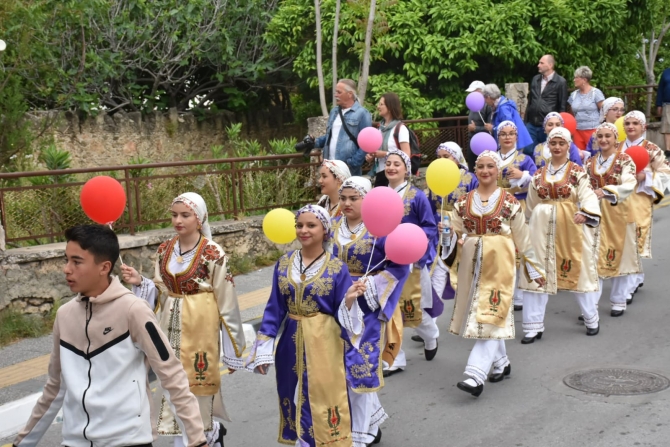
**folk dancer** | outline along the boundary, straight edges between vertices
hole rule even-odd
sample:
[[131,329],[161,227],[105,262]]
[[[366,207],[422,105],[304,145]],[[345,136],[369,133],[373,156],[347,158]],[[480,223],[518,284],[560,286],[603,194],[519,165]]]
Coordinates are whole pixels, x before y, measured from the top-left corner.
[[[167,336],[174,351],[180,359],[188,377],[191,392],[197,397],[209,445],[222,446],[226,430],[220,420],[230,421],[224,406],[220,386],[221,377],[218,366],[221,359],[232,370],[244,368],[242,356],[245,349],[245,340],[239,308],[232,275],[228,270],[228,259],[221,247],[213,241],[209,224],[206,204],[200,195],[190,192],[176,197],[171,204],[172,225],[177,233],[175,237],[161,244],[158,249],[153,280],[143,277],[133,268],[127,265],[122,266],[122,274],[125,282],[132,285],[133,293],[145,300],[159,312],[160,326]],[[166,398],[161,391],[155,395],[160,399],[157,418],[158,435],[174,437],[174,447],[183,447],[181,426]]]
[[[382,370],[382,355],[387,324],[392,318],[398,303],[403,286],[409,274],[409,267],[385,260],[385,237],[377,239],[368,232],[362,220],[361,203],[371,188],[371,181],[362,177],[351,177],[345,181],[340,189],[340,201],[344,215],[334,221],[330,238],[333,254],[347,265],[352,280],[356,281],[365,276],[366,292],[353,303],[352,311],[343,315],[343,325],[349,333],[351,344],[346,344],[346,370],[352,419],[352,434],[354,447],[363,447],[381,441],[380,426],[388,417],[381,405],[377,393],[384,385]],[[352,319],[345,318],[350,314]]]
[[385,170],[390,186],[402,197],[404,205],[404,215],[401,222],[415,224],[422,228],[428,239],[428,247],[423,257],[410,268],[410,274],[403,288],[399,304],[387,331],[386,359],[391,358],[393,362],[384,361],[389,365],[384,373],[388,376],[404,369],[406,365],[406,358],[402,346],[402,330],[403,326],[415,328],[417,333],[424,341],[424,351],[426,360],[431,361],[437,353],[439,332],[435,319],[443,312],[444,305],[440,299],[433,297],[429,269],[435,257],[437,240],[437,225],[427,197],[421,190],[410,184],[408,178],[411,167],[410,159],[403,151],[389,150],[386,162]]
[[[513,194],[525,210],[525,202],[528,189],[528,185],[537,168],[531,157],[518,150],[517,146],[518,138],[518,127],[511,121],[503,121],[498,127],[498,131],[499,155],[502,161],[502,167],[499,171],[498,186]],[[524,292],[518,289],[519,277],[517,277],[515,293],[514,294],[514,306],[516,311],[523,310]],[[517,255],[517,275],[520,275],[521,270],[519,267],[520,257]]]
[[339,217],[342,213],[339,204],[339,189],[343,182],[351,176],[348,166],[343,161],[337,160],[331,160],[325,159],[319,170],[319,177],[317,181],[320,187],[321,192],[323,195],[316,204],[322,207],[329,211],[331,218]]
[[485,381],[498,382],[511,374],[511,365],[506,353],[505,339],[514,339],[513,293],[516,274],[515,249],[521,254],[521,266],[526,276],[540,285],[544,285],[544,272],[531,246],[528,228],[521,204],[513,195],[497,185],[502,163],[499,154],[484,150],[477,159],[475,172],[479,182],[478,188],[461,197],[455,205],[454,230],[460,236],[461,254],[461,265],[467,263],[470,267],[458,269],[458,287],[449,331],[456,335],[476,340],[463,373],[469,378],[457,384],[458,388],[475,396],[482,394]]
[[[298,211],[296,219],[296,232],[301,248],[286,254],[279,259],[274,269],[272,289],[255,342],[246,363],[255,372],[266,375],[271,364],[276,365],[276,378],[280,409],[278,443],[307,447],[325,446],[352,447],[351,416],[347,390],[345,348],[346,333],[338,322],[338,314],[347,314],[359,295],[366,293],[363,283],[352,284],[346,265],[323,248],[331,227],[330,215],[323,207],[308,205]],[[275,340],[279,335],[279,340],[275,347]]]
[[[545,141],[544,143],[540,143],[535,147],[533,157],[536,165],[538,169],[548,163],[551,157],[551,152],[547,142]],[[558,112],[550,112],[545,117],[543,124],[545,135],[549,135],[552,130],[557,127],[564,127],[564,119]],[[569,152],[569,160],[582,167],[583,163],[583,158],[587,159],[591,156],[586,151],[582,155],[575,144],[571,142]]]
[[568,160],[568,152],[572,137],[569,130],[559,126],[550,132],[548,140],[552,155],[549,163],[536,172],[530,185],[526,203],[526,214],[530,217],[531,240],[535,253],[542,262],[547,281],[541,288],[522,277],[520,288],[534,293],[526,293],[523,314],[523,328],[525,336],[520,343],[529,344],[542,337],[544,330],[544,317],[549,294],[554,295],[559,291],[572,291],[581,309],[587,329],[586,334],[592,336],[599,333],[599,318],[597,305],[600,294],[598,278],[598,242],[597,227],[601,217],[598,199],[591,187],[589,176],[583,168]]
[[[600,112],[600,123],[608,123],[615,124],[618,119],[623,116],[625,109],[625,105],[623,99],[616,97],[609,97],[604,100]],[[589,140],[587,144],[586,151],[590,153],[592,156],[597,154],[600,150],[595,133]]]
[[[629,156],[623,152],[618,144],[618,131],[615,125],[605,121],[596,129],[595,136],[600,152],[591,159],[587,166],[587,171],[590,177],[592,187],[601,204],[602,220],[601,218],[598,264],[601,293],[603,279],[612,278],[612,287],[610,295],[612,310],[617,313],[626,309],[627,285],[629,281],[627,276],[641,272],[641,262],[638,249],[636,225],[629,217],[629,198],[637,186],[635,163]],[[580,319],[584,319],[583,314]]]

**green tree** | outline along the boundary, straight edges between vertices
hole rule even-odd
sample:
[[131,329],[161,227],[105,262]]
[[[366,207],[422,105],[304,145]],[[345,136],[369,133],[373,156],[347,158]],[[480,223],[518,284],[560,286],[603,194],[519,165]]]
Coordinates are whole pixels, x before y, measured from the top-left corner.
[[[370,76],[371,103],[388,89],[400,94],[406,114],[412,118],[423,118],[428,116],[465,113],[463,89],[475,78],[504,86],[505,82],[528,82],[537,72],[537,62],[544,53],[552,53],[558,61],[558,71],[570,79],[573,70],[583,64],[594,69],[596,85],[602,86],[642,81],[644,74],[635,58],[640,33],[649,27],[651,22],[650,3],[657,0],[565,0],[561,1],[525,0],[388,0],[378,2],[372,41]],[[314,87],[315,80],[313,23],[310,0],[284,0],[268,28],[268,39],[278,45],[284,55],[295,58],[293,68],[298,76]],[[342,5],[339,24],[338,71],[341,77],[359,78],[367,9],[361,7],[362,0],[350,0]],[[321,3],[323,34],[331,33],[336,1],[330,0]]]

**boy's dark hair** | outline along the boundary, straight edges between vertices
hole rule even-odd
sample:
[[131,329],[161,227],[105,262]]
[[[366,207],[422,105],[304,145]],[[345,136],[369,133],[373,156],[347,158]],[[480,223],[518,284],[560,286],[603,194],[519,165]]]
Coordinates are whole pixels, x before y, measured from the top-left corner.
[[80,225],[70,228],[65,231],[65,236],[67,241],[77,242],[83,250],[89,251],[94,257],[96,263],[108,261],[112,262],[110,272],[114,267],[116,261],[119,257],[120,251],[118,239],[115,233],[108,226],[88,224],[86,225]]

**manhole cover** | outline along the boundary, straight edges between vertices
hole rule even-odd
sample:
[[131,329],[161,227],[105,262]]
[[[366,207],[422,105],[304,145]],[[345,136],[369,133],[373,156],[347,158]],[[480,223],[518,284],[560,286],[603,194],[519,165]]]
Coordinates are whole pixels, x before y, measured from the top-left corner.
[[618,368],[604,368],[600,369],[592,369],[578,372],[568,375],[563,380],[566,385],[574,389],[585,392],[607,395],[620,395],[624,396],[645,394],[658,392],[666,389],[670,387],[670,380],[663,376],[650,372],[630,369]]

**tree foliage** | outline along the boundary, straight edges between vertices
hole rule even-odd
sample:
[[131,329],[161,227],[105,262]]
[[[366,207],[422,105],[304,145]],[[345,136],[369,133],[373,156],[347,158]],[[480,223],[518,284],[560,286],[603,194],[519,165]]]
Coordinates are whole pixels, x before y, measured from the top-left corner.
[[[383,0],[378,2],[370,71],[370,103],[390,89],[400,95],[407,115],[412,118],[422,118],[433,115],[464,113],[463,91],[473,79],[496,83],[503,88],[506,82],[528,82],[537,72],[537,62],[544,53],[552,53],[557,61],[557,71],[570,81],[573,69],[586,64],[594,70],[594,82],[599,86],[620,85],[644,80],[644,71],[635,57],[639,42],[638,36],[653,23],[649,7],[659,0],[490,0]],[[268,27],[268,39],[278,45],[284,55],[294,58],[293,70],[313,87],[315,81],[312,8],[310,0],[284,0]],[[366,11],[363,0],[351,0],[342,4],[338,56],[340,77],[359,78]],[[332,33],[335,0],[325,0],[321,4],[324,34]]]

